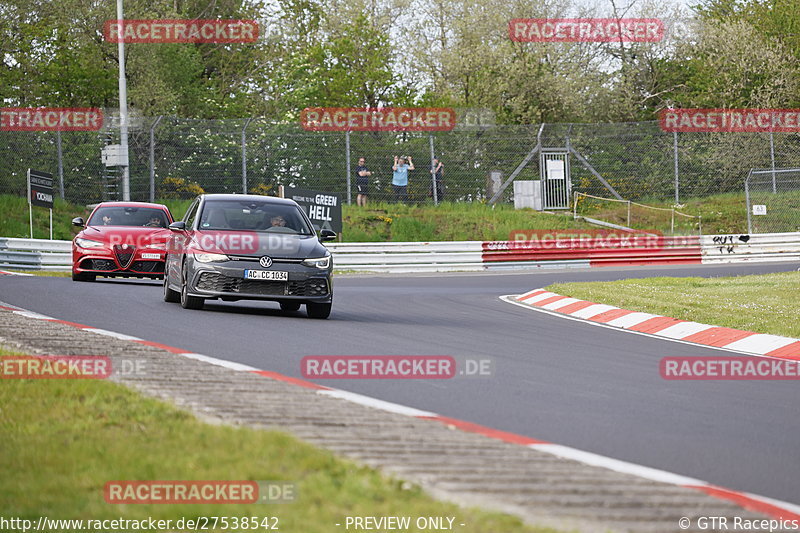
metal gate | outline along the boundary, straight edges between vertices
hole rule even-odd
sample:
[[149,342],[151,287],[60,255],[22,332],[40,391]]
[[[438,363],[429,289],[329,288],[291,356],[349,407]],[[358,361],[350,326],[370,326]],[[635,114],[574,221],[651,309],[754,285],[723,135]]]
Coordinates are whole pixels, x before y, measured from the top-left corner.
[[542,185],[543,209],[569,209],[571,197],[571,184],[569,160],[569,152],[562,149],[551,150],[543,149],[540,153],[540,177]]
[[775,233],[800,231],[800,173],[800,168],[774,168],[770,169],[751,169],[745,181],[745,189],[747,209],[748,233]]

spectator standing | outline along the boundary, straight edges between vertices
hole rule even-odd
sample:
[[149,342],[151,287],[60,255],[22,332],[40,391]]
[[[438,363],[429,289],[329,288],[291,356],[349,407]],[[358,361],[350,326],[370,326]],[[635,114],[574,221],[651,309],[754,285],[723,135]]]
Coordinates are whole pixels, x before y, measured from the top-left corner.
[[358,165],[355,170],[357,191],[358,192],[357,199],[357,205],[361,207],[366,207],[369,184],[369,178],[372,174],[365,165],[365,157],[360,157],[358,161]]
[[408,156],[408,164],[406,164],[405,158],[394,156],[393,175],[392,183],[394,191],[395,200],[405,203],[408,201],[407,189],[408,183],[408,172],[416,169],[415,168],[411,156]]
[[[435,199],[439,202],[444,201],[444,185],[442,180],[443,176],[443,164],[440,159],[435,157],[432,161],[431,170],[430,169],[436,189]],[[430,196],[434,199],[434,185],[432,182]]]

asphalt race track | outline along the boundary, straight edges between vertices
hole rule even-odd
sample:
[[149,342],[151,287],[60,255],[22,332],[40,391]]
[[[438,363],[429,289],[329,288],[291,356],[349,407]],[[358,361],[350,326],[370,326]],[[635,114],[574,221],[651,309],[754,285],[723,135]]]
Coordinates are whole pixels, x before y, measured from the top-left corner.
[[501,295],[518,294],[559,281],[611,280],[631,277],[748,274],[795,270],[797,264],[781,264],[595,269],[576,271],[388,276],[341,276],[336,278],[334,307],[330,320],[307,320],[304,310],[284,316],[273,302],[208,303],[203,311],[188,311],[162,301],[160,282],[106,280],[79,284],[66,278],[0,276],[0,301],[58,318],[130,335],[300,378],[300,360],[306,355],[444,355],[495,359],[495,376],[444,380],[327,380],[320,383],[503,430],[689,476],[726,487],[800,504],[800,389],[797,381],[665,381],[660,378],[658,364],[663,356],[726,355],[730,352],[678,343],[576,322],[515,306],[497,299]]

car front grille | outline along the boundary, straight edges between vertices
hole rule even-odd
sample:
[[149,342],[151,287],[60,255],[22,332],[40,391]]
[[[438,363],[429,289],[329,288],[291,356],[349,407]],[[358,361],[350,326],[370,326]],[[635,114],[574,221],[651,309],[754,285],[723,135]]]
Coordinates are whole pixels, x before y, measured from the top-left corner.
[[[80,268],[87,270],[100,271],[104,271],[108,272],[118,270],[118,265],[109,259],[85,259],[80,263]],[[138,272],[146,273],[163,274],[164,270],[164,263],[160,261],[134,261],[127,270]]]
[[113,248],[114,253],[121,268],[127,269],[133,257],[135,251],[135,247],[127,245],[115,245]]
[[328,295],[328,285],[327,280],[318,278],[288,282],[278,281],[248,280],[226,276],[215,272],[203,272],[200,276],[197,286],[197,290],[222,293],[238,293],[271,296],[304,296],[309,297]]

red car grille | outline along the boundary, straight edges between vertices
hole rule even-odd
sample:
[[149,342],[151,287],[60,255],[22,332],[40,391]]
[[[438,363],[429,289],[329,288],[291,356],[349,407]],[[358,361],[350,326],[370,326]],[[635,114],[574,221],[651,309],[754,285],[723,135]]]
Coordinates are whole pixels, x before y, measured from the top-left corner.
[[129,266],[133,258],[135,250],[135,246],[125,245],[115,245],[113,248],[117,261],[121,268],[125,269]]

